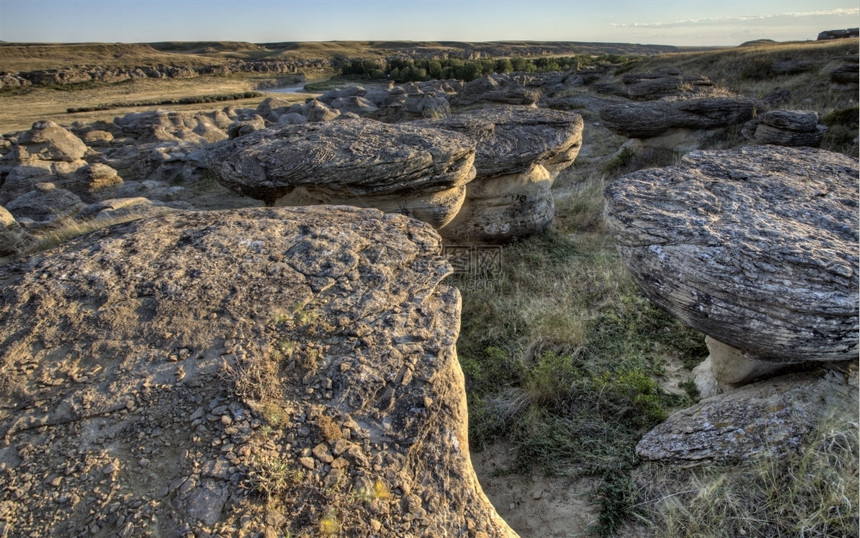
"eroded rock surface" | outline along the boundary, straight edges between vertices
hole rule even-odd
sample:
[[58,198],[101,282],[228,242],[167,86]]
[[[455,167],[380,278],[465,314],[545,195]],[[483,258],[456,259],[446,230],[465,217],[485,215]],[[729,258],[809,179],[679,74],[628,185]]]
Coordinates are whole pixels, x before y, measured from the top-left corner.
[[674,96],[685,95],[689,97],[702,95],[713,90],[714,83],[706,77],[701,75],[684,75],[678,70],[671,67],[648,73],[628,73],[622,76],[621,85],[615,84],[606,84],[595,86],[600,93],[609,93],[639,101],[652,100]]
[[452,270],[441,254],[440,239],[428,224],[371,209],[320,207],[174,213],[124,224],[77,239],[0,271],[0,372],[0,481],[5,533],[118,536],[205,534],[240,536],[249,529],[265,534],[319,535],[333,532],[349,535],[513,536],[485,499],[470,466],[464,384],[455,353],[461,303],[457,290],[440,283]]
[[572,164],[582,145],[583,121],[579,115],[566,112],[518,107],[506,107],[479,110],[455,115],[440,121],[422,124],[465,134],[478,142],[475,160],[476,178],[466,186],[466,198],[460,211],[451,223],[442,230],[443,236],[452,240],[485,241],[491,242],[504,241],[546,230],[551,225],[554,215],[554,205],[551,186],[559,172]]
[[744,134],[761,144],[770,144],[786,146],[804,146],[815,147],[819,146],[827,129],[825,125],[819,125],[819,118],[817,113],[812,111],[790,110],[772,110],[758,116],[753,120],[744,125]]
[[463,107],[472,105],[489,103],[519,105],[534,105],[541,96],[541,91],[536,88],[526,86],[511,75],[488,75],[473,80],[467,83],[452,101],[454,105]]
[[857,372],[832,371],[794,374],[747,386],[716,397],[708,398],[691,407],[675,413],[644,436],[637,446],[637,454],[644,459],[683,463],[710,461],[734,463],[746,461],[757,455],[779,455],[801,447],[806,437],[816,425],[826,421],[832,415],[855,415],[858,404]]
[[682,166],[638,171],[606,186],[606,221],[627,266],[644,292],[655,302],[692,327],[759,359],[786,363],[856,359],[858,351],[858,161],[840,154],[806,148],[758,146],[728,151],[694,151],[682,159]]
[[35,241],[30,234],[20,226],[11,213],[0,205],[0,263],[4,263],[10,259],[26,251]]
[[607,106],[601,110],[600,117],[606,127],[615,133],[633,138],[647,138],[662,135],[672,129],[691,129],[698,130],[719,128],[751,119],[758,103],[755,99],[743,97],[709,97],[699,99],[667,100]]
[[210,167],[222,184],[244,195],[278,205],[343,204],[375,207],[387,212],[400,212],[430,223],[438,229],[448,223],[460,209],[465,192],[464,185],[474,178],[475,142],[462,134],[407,125],[390,125],[370,120],[353,119],[334,122],[284,126],[276,129],[268,129],[219,144],[209,152]]

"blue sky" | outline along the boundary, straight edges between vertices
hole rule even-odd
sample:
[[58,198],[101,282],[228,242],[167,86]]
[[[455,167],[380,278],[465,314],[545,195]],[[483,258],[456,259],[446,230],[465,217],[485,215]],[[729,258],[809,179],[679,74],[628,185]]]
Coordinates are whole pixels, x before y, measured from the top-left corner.
[[0,0],[0,40],[18,42],[129,42],[231,40],[257,42],[351,40],[450,40],[454,41],[541,40],[617,42],[680,45],[736,45],[748,40],[767,38],[782,41],[815,39],[819,31],[860,26],[858,0],[683,0],[420,0],[315,0],[297,1],[253,0]]

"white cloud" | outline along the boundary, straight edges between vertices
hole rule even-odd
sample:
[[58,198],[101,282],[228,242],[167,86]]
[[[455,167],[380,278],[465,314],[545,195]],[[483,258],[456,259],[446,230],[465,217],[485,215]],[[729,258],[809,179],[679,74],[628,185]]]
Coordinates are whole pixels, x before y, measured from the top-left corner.
[[849,9],[843,9],[823,10],[803,12],[790,12],[778,14],[774,14],[750,16],[717,17],[688,19],[675,21],[647,23],[612,23],[610,27],[617,28],[662,28],[710,24],[718,24],[736,22],[757,21],[768,20],[780,17],[790,17],[795,18],[825,16],[843,16],[856,15],[860,14],[860,8],[851,8]]

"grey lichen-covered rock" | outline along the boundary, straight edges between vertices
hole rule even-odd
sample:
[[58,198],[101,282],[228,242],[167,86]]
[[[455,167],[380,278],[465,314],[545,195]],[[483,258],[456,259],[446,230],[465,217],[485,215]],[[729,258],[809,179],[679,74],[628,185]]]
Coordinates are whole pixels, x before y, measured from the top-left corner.
[[637,454],[644,459],[678,463],[715,462],[740,463],[759,455],[780,455],[799,448],[812,429],[832,415],[856,413],[858,402],[856,371],[847,373],[831,370],[827,372],[794,374],[747,386],[716,397],[708,398],[691,407],[675,413],[644,436],[636,447]]
[[444,226],[459,210],[464,191],[463,186],[474,178],[475,142],[462,134],[407,125],[389,125],[371,120],[354,119],[339,121],[286,126],[265,130],[217,145],[209,153],[210,168],[222,184],[242,194],[264,201],[268,204],[295,205],[346,203],[351,205],[377,207],[386,211],[404,213],[429,222],[438,228]]
[[709,97],[697,99],[656,101],[640,103],[612,105],[603,108],[600,113],[600,117],[606,128],[620,135],[635,138],[647,138],[661,135],[672,129],[713,129],[747,121],[752,118],[758,103],[755,99],[743,97]]
[[0,484],[0,503],[16,517],[5,528],[12,534],[180,535],[188,531],[236,537],[249,528],[265,534],[320,535],[337,529],[346,535],[409,536],[417,533],[435,536],[515,536],[486,500],[471,468],[468,444],[465,388],[454,348],[459,329],[459,291],[441,282],[452,270],[441,254],[441,240],[430,226],[406,217],[346,206],[175,213],[113,226],[0,270]]
[[683,95],[690,97],[695,96],[704,97],[706,93],[713,91],[713,82],[705,76],[699,75],[684,75],[676,69],[670,68],[647,73],[627,73],[621,78],[622,85],[612,84],[597,85],[595,89],[602,93],[610,93],[639,101],[650,100]]
[[572,164],[582,145],[583,120],[575,113],[520,107],[504,107],[478,110],[455,115],[439,121],[420,124],[465,134],[478,142],[475,160],[476,178],[466,186],[466,198],[460,211],[452,222],[441,231],[445,238],[456,240],[499,242],[543,231],[550,226],[554,216],[554,204],[550,188],[559,172]]
[[644,292],[658,304],[689,325],[758,359],[787,363],[855,359],[858,353],[858,161],[843,155],[809,148],[784,148],[776,146],[758,146],[729,151],[695,151],[686,156],[679,167],[637,171],[606,186],[606,222],[619,247],[623,260]]

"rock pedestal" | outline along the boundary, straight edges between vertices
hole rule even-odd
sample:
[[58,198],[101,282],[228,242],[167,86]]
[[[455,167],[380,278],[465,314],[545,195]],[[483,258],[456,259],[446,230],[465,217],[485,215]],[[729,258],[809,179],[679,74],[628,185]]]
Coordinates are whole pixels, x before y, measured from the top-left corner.
[[582,143],[583,120],[578,114],[548,110],[539,110],[522,107],[506,107],[485,109],[454,115],[440,121],[422,124],[467,135],[477,142],[475,162],[476,178],[466,186],[465,200],[460,211],[451,223],[441,230],[443,237],[452,241],[502,242],[546,230],[551,224],[554,217],[554,204],[550,189],[557,175],[574,162]]

